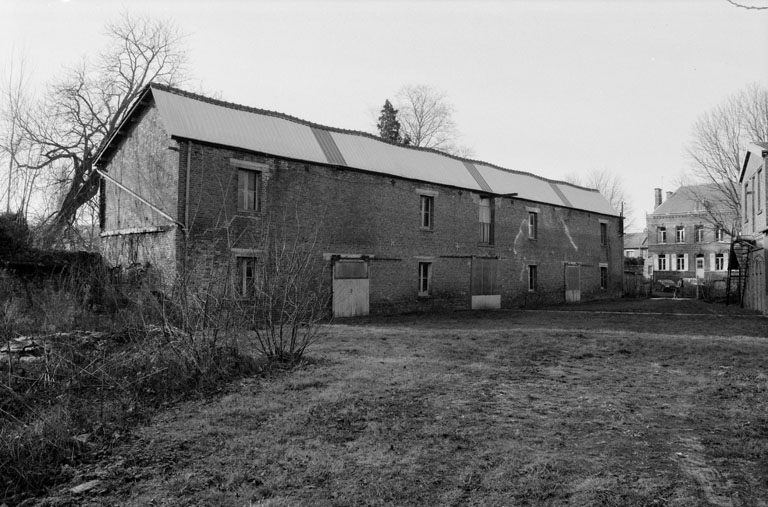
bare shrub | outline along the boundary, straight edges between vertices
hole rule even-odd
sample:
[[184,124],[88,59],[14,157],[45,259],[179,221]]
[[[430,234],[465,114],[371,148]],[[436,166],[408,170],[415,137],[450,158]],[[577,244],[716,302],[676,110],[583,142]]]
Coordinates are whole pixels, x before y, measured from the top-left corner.
[[309,346],[317,339],[323,324],[329,321],[331,294],[329,266],[320,253],[318,247],[318,227],[306,234],[297,226],[298,233],[294,235],[285,234],[287,228],[281,223],[282,227],[265,226],[260,243],[261,255],[254,264],[253,277],[242,286],[244,291],[237,307],[254,337],[257,348],[270,362],[295,363],[301,359]]

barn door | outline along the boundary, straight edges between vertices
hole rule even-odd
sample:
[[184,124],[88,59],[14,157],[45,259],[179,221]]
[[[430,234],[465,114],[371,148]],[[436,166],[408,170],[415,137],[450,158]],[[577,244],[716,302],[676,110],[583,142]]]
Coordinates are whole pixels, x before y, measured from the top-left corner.
[[566,302],[580,302],[580,266],[577,264],[565,264],[565,296]]
[[368,261],[361,259],[339,259],[334,262],[333,277],[333,312],[335,317],[341,317],[364,316],[369,314],[369,271]]
[[471,309],[499,309],[501,300],[497,281],[498,271],[498,259],[494,258],[473,258],[471,269]]

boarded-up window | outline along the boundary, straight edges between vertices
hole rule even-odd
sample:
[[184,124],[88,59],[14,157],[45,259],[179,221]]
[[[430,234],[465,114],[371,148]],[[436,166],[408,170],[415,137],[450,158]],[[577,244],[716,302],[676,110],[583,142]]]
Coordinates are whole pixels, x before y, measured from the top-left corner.
[[363,260],[338,260],[334,266],[334,279],[368,279],[368,268],[367,263]]
[[471,290],[471,295],[499,295],[499,290],[497,282],[498,263],[498,259],[494,258],[473,258],[472,263]]

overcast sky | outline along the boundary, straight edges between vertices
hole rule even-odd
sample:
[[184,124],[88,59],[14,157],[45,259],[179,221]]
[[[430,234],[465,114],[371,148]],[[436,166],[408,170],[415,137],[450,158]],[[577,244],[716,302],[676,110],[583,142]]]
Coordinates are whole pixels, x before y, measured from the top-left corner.
[[[686,152],[692,125],[701,114],[752,82],[768,85],[768,11],[740,9],[723,0],[655,0],[385,1],[344,0],[330,1],[162,0],[120,2],[102,0],[0,0],[0,57],[5,65],[13,53],[23,52],[39,84],[61,73],[62,68],[98,51],[104,42],[104,25],[124,11],[172,20],[186,35],[194,91],[205,90],[224,100],[281,112],[333,127],[374,132],[379,108],[405,84],[428,84],[445,92],[455,109],[455,120],[462,134],[460,143],[473,149],[476,159],[555,179],[596,169],[608,169],[621,175],[636,214],[632,229],[642,229],[653,204],[653,187],[673,191],[690,165]],[[767,0],[743,0],[754,5]]]

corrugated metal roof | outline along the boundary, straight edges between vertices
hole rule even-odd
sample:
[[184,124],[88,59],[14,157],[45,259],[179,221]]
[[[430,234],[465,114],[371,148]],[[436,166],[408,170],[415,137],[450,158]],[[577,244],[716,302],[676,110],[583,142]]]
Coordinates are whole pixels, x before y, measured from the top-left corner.
[[311,129],[322,149],[329,164],[347,166],[346,162],[344,159],[330,133],[326,130],[315,127],[311,127]]
[[481,188],[487,192],[493,193],[493,189],[487,183],[474,164],[468,161],[465,161],[464,164],[467,169]]
[[611,215],[619,215],[618,211],[614,209],[610,203],[596,190],[590,190],[577,187],[564,183],[556,183],[558,188],[572,205],[572,207],[579,209],[583,209]]
[[461,159],[434,151],[390,144],[367,134],[320,126],[281,114],[212,100],[163,86],[152,85],[151,90],[164,125],[170,135],[310,162],[337,165],[399,177],[502,195],[515,193],[523,199],[612,215],[618,214],[598,192],[547,179],[528,173],[507,170],[487,163]]
[[173,136],[198,140],[314,162],[327,163],[326,157],[309,126],[272,116],[222,106],[153,87],[153,95],[167,130]]

